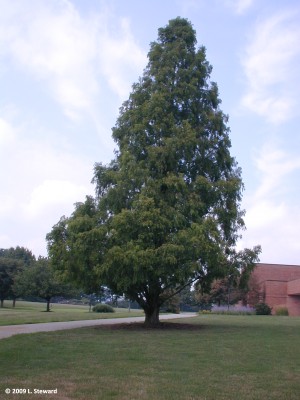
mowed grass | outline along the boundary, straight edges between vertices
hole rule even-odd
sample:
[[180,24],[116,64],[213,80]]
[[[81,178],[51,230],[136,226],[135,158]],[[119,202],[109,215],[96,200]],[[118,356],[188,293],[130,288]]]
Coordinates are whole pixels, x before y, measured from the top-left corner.
[[191,319],[175,321],[181,324],[192,324],[194,329],[173,329],[149,330],[133,327],[129,329],[119,329],[111,327],[92,327],[73,330],[15,336],[0,341],[0,398],[8,399],[13,397],[4,394],[4,388],[57,389],[59,393],[47,396],[24,394],[22,400],[51,398],[57,400],[79,399],[84,400],[197,400],[300,400],[300,318],[266,316],[242,316],[202,315]]
[[4,308],[0,308],[0,326],[10,325],[27,324],[50,322],[73,321],[78,320],[84,320],[104,318],[118,318],[136,316],[142,316],[143,314],[141,310],[131,310],[130,312],[126,309],[117,308],[115,313],[101,313],[89,312],[89,305],[80,305],[58,304],[57,303],[51,304],[51,312],[45,312],[46,308],[46,303],[16,301],[16,308],[12,308],[12,301],[5,301]]

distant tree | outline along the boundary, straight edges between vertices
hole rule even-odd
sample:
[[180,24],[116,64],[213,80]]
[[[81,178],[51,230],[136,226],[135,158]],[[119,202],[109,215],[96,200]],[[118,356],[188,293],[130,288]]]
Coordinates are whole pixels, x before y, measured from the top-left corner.
[[218,305],[219,306],[229,303],[231,303],[230,292],[230,288],[231,284],[227,277],[223,279],[217,279],[213,281],[211,285],[210,298],[210,302]]
[[209,292],[198,296],[198,300],[201,300],[210,305],[214,304],[218,306],[225,305],[229,306],[235,304],[241,300],[241,292],[236,284],[232,281],[231,277],[227,277],[222,279],[217,279],[212,282],[211,287]]
[[[13,300],[13,307],[15,307],[16,301],[18,294],[15,289],[14,282],[16,275],[20,273],[23,269],[34,263],[36,259],[32,252],[26,248],[18,246],[15,248],[12,247],[7,249],[1,248],[0,251],[0,263],[3,267],[4,264],[11,266],[8,269],[10,278],[7,277],[5,281],[6,283],[10,282],[10,289],[7,291],[6,289],[6,298],[9,298]],[[16,266],[11,268],[14,264]],[[2,301],[2,306],[3,304],[4,298]]]
[[108,296],[107,291],[112,292],[102,285],[98,275],[97,268],[98,255],[94,247],[98,245],[97,241],[99,237],[99,230],[95,229],[97,217],[96,201],[91,196],[87,196],[85,203],[76,203],[74,211],[71,218],[62,217],[47,236],[48,243],[56,243],[51,248],[51,258],[52,266],[56,271],[61,282],[71,282],[77,287],[81,289],[89,298],[90,311],[95,297],[103,297]]
[[[152,43],[148,54],[149,62],[140,81],[134,85],[128,100],[122,106],[116,125],[113,129],[113,137],[118,147],[115,159],[108,165],[96,164],[94,178],[97,193],[95,200],[88,197],[85,203],[77,205],[73,215],[60,221],[47,237],[49,254],[53,264],[64,273],[73,275],[76,280],[83,276],[96,277],[96,282],[107,285],[114,293],[124,295],[144,308],[146,325],[155,325],[159,323],[159,308],[186,287],[197,281],[208,288],[214,279],[228,275],[228,271],[239,267],[232,263],[239,231],[244,225],[240,204],[243,187],[240,170],[230,152],[228,117],[221,111],[217,85],[210,81],[211,67],[206,59],[205,47],[196,48],[196,34],[192,26],[186,19],[176,18],[158,32],[158,40]],[[258,253],[254,248],[252,262],[257,259]]]
[[261,288],[257,279],[258,278],[254,276],[256,275],[251,275],[249,281],[248,286],[249,284],[249,289],[246,293],[243,299],[245,304],[247,304],[251,306],[252,307],[256,306],[257,304],[265,300]]
[[197,288],[197,298],[199,302],[203,301],[209,304],[217,304],[218,306],[225,305],[229,306],[238,302],[241,301],[246,305],[249,291],[250,289],[252,276],[251,274],[256,265],[256,256],[260,251],[260,247],[258,246],[251,250],[247,249],[238,253],[234,252],[230,261],[227,271],[227,276],[213,280],[209,288],[202,289],[200,284]]
[[51,299],[56,296],[68,296],[71,292],[70,286],[65,285],[60,282],[55,275],[55,273],[51,267],[47,258],[43,257],[39,257],[37,261],[32,265],[21,272],[17,277],[15,281],[15,290],[20,293],[24,296],[35,296],[40,298],[46,300],[47,304],[46,307],[46,311],[49,312]]
[[14,282],[16,275],[20,272],[23,267],[22,261],[16,259],[8,258],[0,256],[0,261],[0,307],[3,308],[4,306],[4,300],[10,298],[14,297],[14,293],[13,288]]
[[191,285],[187,285],[179,294],[180,304],[183,305],[189,306],[193,306],[196,304],[195,299],[195,292],[194,288],[191,287]]
[[51,260],[53,266],[59,274],[62,280],[72,280],[76,285],[84,290],[86,294],[92,294],[100,291],[99,279],[97,279],[97,255],[94,250],[95,244],[99,235],[98,231],[94,228],[97,220],[96,203],[92,197],[88,196],[85,203],[76,203],[74,211],[71,218],[62,217],[58,223],[53,228],[51,232],[46,236],[49,244],[55,243],[57,245],[51,247]]
[[36,261],[36,259],[32,252],[28,249],[23,247],[18,246],[15,248],[12,247],[7,249],[1,248],[0,251],[0,257],[8,258],[12,259],[16,259],[20,261],[21,261],[24,266],[28,266],[30,265]]

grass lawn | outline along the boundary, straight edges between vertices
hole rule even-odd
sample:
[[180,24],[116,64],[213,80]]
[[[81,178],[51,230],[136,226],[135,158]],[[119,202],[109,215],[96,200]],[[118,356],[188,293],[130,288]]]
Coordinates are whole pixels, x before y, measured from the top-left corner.
[[7,300],[4,304],[4,308],[0,308],[0,326],[9,325],[13,325],[33,323],[54,322],[67,321],[84,320],[104,318],[118,318],[132,316],[141,316],[144,314],[139,310],[131,310],[129,313],[128,309],[115,309],[116,313],[99,313],[89,312],[89,306],[79,305],[57,304],[51,304],[51,312],[45,312],[46,308],[46,303],[16,301],[16,308],[12,308],[12,301]]
[[[73,330],[15,336],[0,341],[0,399],[14,398],[66,400],[70,399],[91,400],[233,400],[299,400],[300,392],[300,318],[266,316],[246,316],[202,315],[188,320],[177,320],[178,324],[192,324],[194,329],[172,329],[148,330],[134,326],[130,328],[94,327]],[[24,394],[20,395],[4,395],[4,388],[49,389],[57,389],[57,394],[49,395]]]

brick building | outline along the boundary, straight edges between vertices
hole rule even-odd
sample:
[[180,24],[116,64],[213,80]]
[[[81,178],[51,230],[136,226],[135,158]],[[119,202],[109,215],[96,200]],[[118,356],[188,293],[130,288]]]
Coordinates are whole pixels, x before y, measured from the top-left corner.
[[273,308],[272,309],[273,314],[277,308],[284,307],[288,309],[290,316],[300,316],[300,265],[290,265],[272,264],[258,263],[251,276],[250,283],[250,295],[257,292],[258,299],[260,302],[264,302]]

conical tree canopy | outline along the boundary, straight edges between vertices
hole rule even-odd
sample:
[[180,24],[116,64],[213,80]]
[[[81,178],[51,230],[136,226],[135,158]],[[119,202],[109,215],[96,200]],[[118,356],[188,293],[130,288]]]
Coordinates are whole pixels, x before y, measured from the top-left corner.
[[[148,56],[149,61],[139,82],[134,84],[128,100],[124,102],[113,131],[113,137],[117,145],[116,158],[107,166],[96,164],[94,178],[96,193],[97,210],[93,218],[93,229],[87,229],[82,237],[94,238],[94,260],[97,259],[97,276],[113,290],[138,302],[145,311],[147,323],[153,324],[158,322],[158,311],[164,301],[192,282],[199,281],[204,288],[215,278],[226,275],[228,268],[240,268],[239,264],[233,262],[238,231],[244,225],[240,208],[242,185],[240,170],[230,152],[228,117],[221,111],[217,85],[210,81],[211,67],[206,59],[204,47],[196,48],[196,34],[190,22],[181,18],[176,18],[158,32],[158,40],[151,44]],[[248,254],[249,265],[253,265],[258,249]]]

